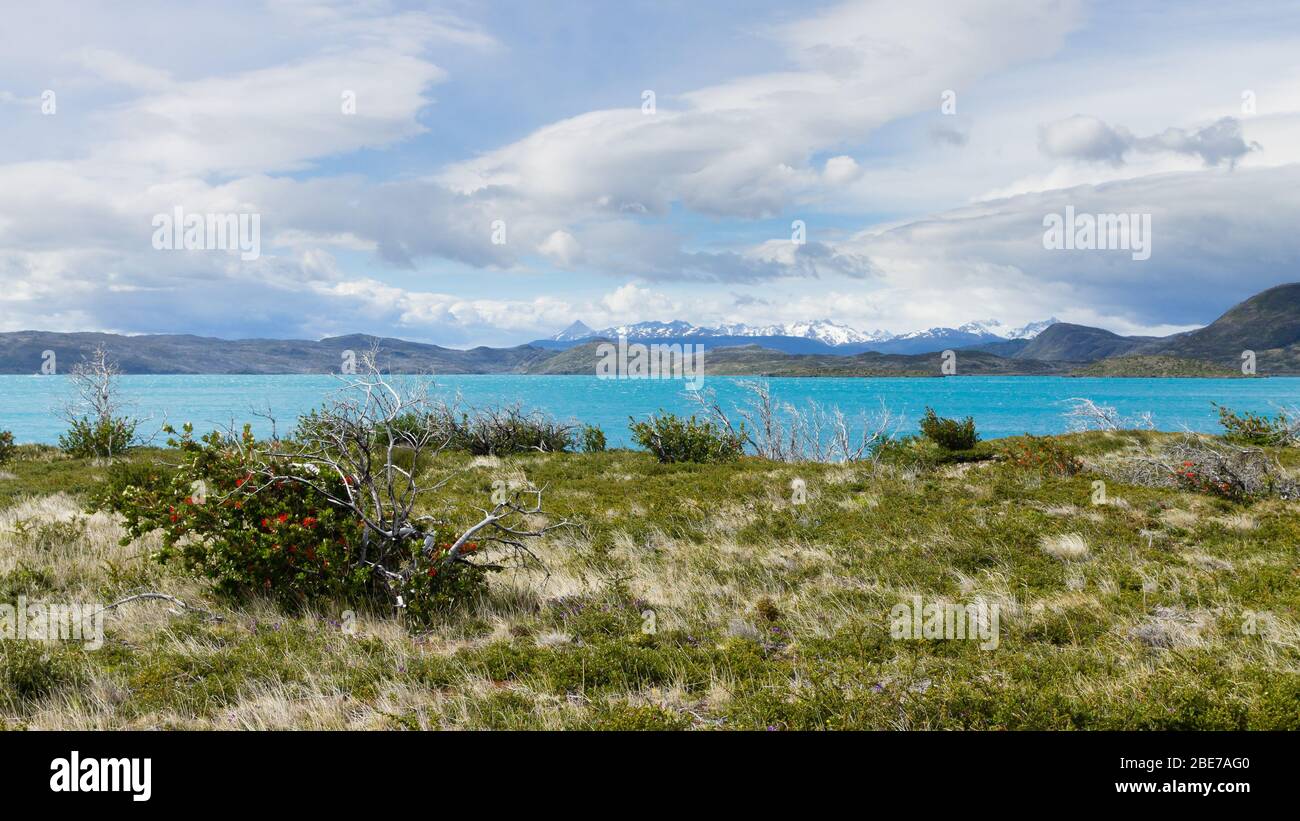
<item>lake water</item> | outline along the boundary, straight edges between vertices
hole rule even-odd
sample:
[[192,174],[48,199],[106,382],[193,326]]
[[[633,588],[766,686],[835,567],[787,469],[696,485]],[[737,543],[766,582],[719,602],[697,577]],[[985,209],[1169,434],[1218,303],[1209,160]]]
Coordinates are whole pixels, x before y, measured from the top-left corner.
[[[1209,432],[1218,430],[1213,401],[1244,411],[1275,414],[1280,407],[1300,404],[1300,378],[1214,379],[1138,379],[1045,377],[954,377],[950,378],[773,378],[768,381],[776,398],[802,405],[809,397],[824,405],[837,405],[849,415],[878,410],[881,401],[905,419],[905,430],[911,432],[927,404],[944,416],[973,416],[983,438],[1029,433],[1044,434],[1065,432],[1069,397],[1084,397],[1116,409],[1127,418],[1149,411],[1159,430],[1190,429]],[[134,375],[121,377],[121,388],[135,415],[149,419],[140,429],[156,430],[163,422],[193,422],[199,431],[248,421],[260,435],[270,433],[270,424],[253,413],[271,411],[284,432],[296,417],[341,388],[337,378],[326,375],[233,376],[229,375]],[[600,425],[613,446],[628,445],[627,416],[641,417],[659,409],[686,413],[693,409],[680,380],[603,380],[586,376],[450,375],[436,377],[437,393],[451,400],[459,393],[468,405],[520,403],[560,418]],[[70,389],[65,377],[0,375],[0,430],[11,430],[18,442],[54,443],[65,427],[57,412]],[[742,378],[710,377],[704,383],[728,409],[746,397]]]

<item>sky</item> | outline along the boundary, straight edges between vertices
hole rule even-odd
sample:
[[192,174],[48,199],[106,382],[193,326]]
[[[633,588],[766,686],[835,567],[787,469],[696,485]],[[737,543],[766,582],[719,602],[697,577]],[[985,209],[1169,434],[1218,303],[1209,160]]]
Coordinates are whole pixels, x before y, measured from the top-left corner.
[[[1059,0],[769,2],[765,0],[452,0],[448,2],[70,3],[51,0],[5,10],[0,33],[0,330],[187,333],[228,338],[313,338],[363,332],[459,347],[512,345],[551,335],[579,319],[596,328],[645,320],[765,324],[820,319],[897,333],[991,318],[1016,326],[1051,316],[1127,334],[1168,334],[1208,323],[1241,298],[1300,277],[1300,3],[1082,2]],[[1045,217],[1071,213],[1143,215],[1151,221],[1148,259],[1122,247],[1046,248]],[[257,215],[257,258],[230,247],[160,248],[157,220],[177,212],[194,215]]]

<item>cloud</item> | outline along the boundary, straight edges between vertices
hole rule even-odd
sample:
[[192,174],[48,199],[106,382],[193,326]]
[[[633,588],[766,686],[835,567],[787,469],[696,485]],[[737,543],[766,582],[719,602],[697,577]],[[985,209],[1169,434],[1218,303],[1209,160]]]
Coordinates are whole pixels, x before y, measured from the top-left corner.
[[1113,127],[1094,117],[1076,115],[1039,127],[1039,146],[1044,154],[1056,158],[1108,163],[1115,166],[1124,165],[1126,153],[1134,152],[1152,154],[1165,152],[1197,157],[1208,167],[1218,166],[1225,161],[1230,167],[1258,145],[1247,144],[1243,138],[1240,120],[1232,117],[1225,117],[1194,131],[1173,127],[1151,137],[1139,138],[1123,127]]
[[581,246],[571,233],[557,229],[549,235],[538,247],[538,251],[557,265],[568,269],[581,260],[583,256]]
[[841,185],[853,181],[861,175],[861,169],[857,163],[851,156],[841,155],[827,159],[823,171],[823,177],[830,185]]
[[1044,125],[1039,127],[1039,146],[1044,153],[1052,157],[1104,162],[1116,165],[1123,164],[1123,154],[1132,147],[1134,137],[1126,131],[1114,129],[1097,118],[1079,115]]
[[[1016,325],[1052,314],[1120,329],[1161,329],[1195,322],[1254,290],[1294,277],[1295,176],[1297,120],[1292,74],[1293,36],[1260,40],[1251,29],[1216,32],[1213,58],[1192,41],[1154,49],[1160,67],[1142,74],[1070,1],[1004,0],[978,8],[935,1],[844,0],[767,25],[751,16],[707,33],[720,46],[706,82],[693,71],[660,71],[656,114],[639,109],[647,68],[545,43],[505,24],[499,33],[439,11],[401,12],[405,5],[279,0],[269,5],[191,8],[168,21],[173,37],[149,37],[147,13],[90,7],[53,49],[36,14],[17,9],[0,32],[0,144],[0,326],[305,336],[365,330],[444,342],[499,344],[547,334],[578,316],[594,325],[653,318],[788,321],[826,315],[853,325],[907,330],[992,315]],[[1080,210],[1153,214],[1154,257],[1139,268],[1121,254],[1052,254],[1041,249],[1042,217],[1070,203]],[[151,216],[179,205],[189,212],[256,212],[262,216],[263,258],[252,264],[221,252],[160,253],[149,246]],[[596,59],[610,86],[587,81],[558,106],[496,104],[497,114],[457,124],[438,120],[457,95],[479,95],[474,72],[491,65],[491,76],[541,75],[544,61],[578,77]],[[1259,116],[1237,120],[1241,94],[1225,66],[1252,77],[1275,77],[1274,87],[1258,84]],[[962,94],[962,117],[938,117],[939,93],[952,87]],[[38,99],[45,77],[59,89],[59,114],[43,118]],[[602,275],[621,284],[611,294],[588,295],[589,283]],[[806,244],[791,243],[787,226],[797,217],[809,225]],[[622,106],[605,93],[624,85],[633,90]],[[343,113],[343,92],[355,93],[356,114]],[[509,228],[506,243],[491,241],[498,220]],[[589,91],[600,107],[573,107]],[[723,52],[743,40],[743,60]],[[73,8],[53,0],[55,19]]]
[[1021,60],[1051,53],[1077,21],[1076,4],[1005,0],[978,9],[925,0],[902,7],[877,0],[852,0],[769,32],[799,66],[797,70],[746,76],[661,99],[654,114],[644,114],[638,106],[588,112],[543,127],[520,140],[446,169],[440,178],[462,193],[507,190],[541,207],[608,215],[634,211],[663,216],[674,203],[705,215],[751,219],[777,216],[791,201],[816,195],[825,185],[840,185],[849,166],[841,160],[823,176],[810,163],[818,152],[857,140],[892,120],[932,108],[937,93],[953,75],[973,79]]
[[931,127],[930,132],[931,139],[936,143],[952,146],[963,146],[969,141],[969,135],[956,127],[936,124]]
[[[1230,305],[1279,282],[1293,281],[1300,266],[1300,237],[1286,227],[1300,220],[1300,164],[1278,168],[1192,171],[1154,175],[1100,185],[1026,194],[972,205],[882,230],[867,231],[837,246],[837,252],[866,257],[876,273],[873,279],[882,291],[904,294],[914,303],[930,302],[945,316],[991,315],[1025,321],[1053,313],[1072,322],[1086,319],[1119,329],[1185,326],[1211,321]],[[1153,252],[1147,261],[1137,261],[1125,250],[1046,250],[1043,240],[1045,215],[1063,214],[1069,205],[1079,214],[1151,214]]]
[[1144,151],[1168,151],[1200,157],[1207,167],[1219,166],[1225,159],[1230,167],[1252,150],[1260,148],[1259,144],[1248,144],[1243,140],[1241,124],[1235,117],[1225,117],[1192,133],[1180,128],[1170,128],[1159,134],[1136,142],[1138,149]]

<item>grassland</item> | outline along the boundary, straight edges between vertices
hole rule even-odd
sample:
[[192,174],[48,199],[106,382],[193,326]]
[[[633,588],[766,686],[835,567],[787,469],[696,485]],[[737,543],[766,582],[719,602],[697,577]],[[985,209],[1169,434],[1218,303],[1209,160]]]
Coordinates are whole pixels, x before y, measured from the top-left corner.
[[[202,582],[151,561],[156,536],[120,545],[121,529],[110,515],[86,512],[86,495],[103,477],[105,465],[26,445],[0,475],[0,600],[114,601],[142,588],[173,594],[207,615],[151,600],[111,610],[104,647],[0,640],[0,725],[11,728],[579,728],[583,729],[1300,728],[1300,502],[1271,499],[1243,505],[1172,488],[1127,485],[1113,478],[1124,462],[1161,445],[1163,434],[1130,432],[1063,436],[1084,454],[1087,471],[1071,478],[1053,478],[993,460],[934,466],[776,464],[753,459],[722,465],[662,465],[640,452],[479,457],[444,455],[435,470],[458,469],[442,503],[467,522],[498,479],[546,485],[549,515],[579,521],[582,527],[552,532],[536,549],[548,570],[496,573],[489,596],[430,630],[414,633],[391,613],[344,614],[348,603],[289,613],[265,600],[217,598]],[[889,610],[917,594],[931,601],[996,603],[1001,615],[999,647],[985,651],[976,641],[891,639]],[[1288,472],[1300,465],[1293,450],[1276,454]],[[804,480],[807,501],[795,505],[790,484]],[[1094,504],[1097,480],[1106,481],[1105,504]],[[162,451],[141,451],[133,460],[168,458]]]

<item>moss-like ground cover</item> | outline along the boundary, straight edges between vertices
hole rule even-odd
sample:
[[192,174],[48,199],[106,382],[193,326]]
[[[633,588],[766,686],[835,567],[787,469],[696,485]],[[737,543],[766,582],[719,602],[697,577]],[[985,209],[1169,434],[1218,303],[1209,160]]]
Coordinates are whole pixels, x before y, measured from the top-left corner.
[[[1084,471],[1064,479],[994,460],[932,465],[785,465],[747,458],[726,465],[660,464],[641,451],[484,458],[445,454],[437,467],[463,469],[437,503],[449,515],[469,522],[499,479],[545,486],[547,512],[582,524],[552,533],[535,549],[547,569],[495,573],[489,597],[423,632],[410,631],[397,614],[366,612],[343,602],[305,612],[285,612],[267,601],[218,598],[202,582],[151,561],[154,536],[120,546],[121,528],[109,514],[87,512],[87,496],[103,479],[107,466],[27,445],[0,470],[0,601],[110,602],[142,589],[166,592],[222,618],[219,622],[156,600],[125,605],[109,614],[103,648],[0,639],[0,724],[13,728],[600,728],[605,729],[1300,728],[1300,502],[1271,499],[1237,503],[1183,490],[1104,481],[1105,504],[1094,503],[1107,467],[1160,445],[1162,433],[1089,433],[1060,438],[1083,456]],[[891,639],[890,611],[916,596],[928,602],[997,605],[1000,623],[996,650],[971,640]],[[1276,452],[1286,470],[1297,471],[1295,449]],[[144,450],[130,459],[167,460],[165,451]],[[800,504],[791,484],[798,478],[807,490]]]

